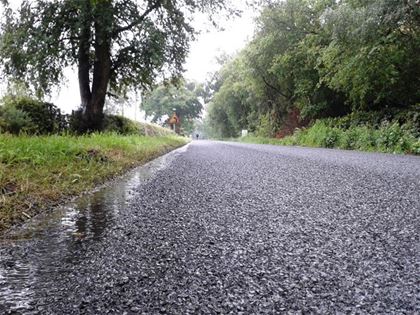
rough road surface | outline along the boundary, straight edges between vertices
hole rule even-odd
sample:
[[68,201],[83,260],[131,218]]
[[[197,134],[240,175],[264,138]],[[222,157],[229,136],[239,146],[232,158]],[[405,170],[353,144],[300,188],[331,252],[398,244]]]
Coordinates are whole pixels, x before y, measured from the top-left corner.
[[0,242],[0,313],[15,314],[296,314],[304,313],[341,314],[415,314],[420,312],[420,157],[401,156],[320,149],[282,147],[201,141],[196,141],[183,150],[173,154],[146,179],[129,179],[130,184],[118,184],[61,211],[28,232],[32,239],[25,240],[22,235]]

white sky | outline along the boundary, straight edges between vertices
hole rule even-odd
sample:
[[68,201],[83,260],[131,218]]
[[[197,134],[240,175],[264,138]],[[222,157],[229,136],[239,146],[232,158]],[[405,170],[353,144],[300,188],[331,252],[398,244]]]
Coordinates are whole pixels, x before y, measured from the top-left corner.
[[200,82],[204,81],[206,78],[208,73],[213,72],[218,69],[219,66],[216,62],[215,58],[224,52],[231,54],[243,48],[247,42],[252,36],[254,29],[254,21],[253,23],[254,14],[251,10],[246,10],[241,17],[236,17],[223,22],[221,25],[225,31],[218,31],[214,29],[207,32],[202,32],[196,41],[192,43],[190,54],[185,66],[187,70],[185,74],[186,78],[196,80]]
[[[190,53],[185,65],[185,77],[191,80],[195,80],[199,82],[204,82],[209,73],[216,71],[219,67],[215,58],[224,52],[231,54],[243,48],[252,35],[254,28],[253,19],[256,13],[246,8],[241,17],[236,17],[220,23],[220,26],[225,30],[221,31],[209,27],[198,35],[196,41],[191,44]],[[69,113],[74,109],[78,108],[80,102],[76,70],[65,69],[66,80],[58,91],[51,96],[51,101],[61,108],[65,113]],[[133,99],[132,102],[137,104],[124,109],[124,116],[128,117],[132,119],[143,120],[143,116],[138,110],[139,102]],[[206,28],[205,23],[198,21],[195,23],[200,30]],[[11,0],[9,4],[17,5],[21,0]],[[235,0],[235,4],[240,6],[245,0]]]

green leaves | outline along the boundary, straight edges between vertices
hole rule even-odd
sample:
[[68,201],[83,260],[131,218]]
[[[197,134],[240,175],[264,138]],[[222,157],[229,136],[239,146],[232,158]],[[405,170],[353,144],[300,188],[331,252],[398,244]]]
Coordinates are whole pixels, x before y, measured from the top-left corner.
[[344,92],[354,108],[366,109],[381,107],[387,105],[405,107],[419,99],[419,95],[415,90],[414,85],[419,85],[420,69],[418,59],[415,52],[420,49],[419,40],[420,21],[411,8],[413,2],[375,0],[362,5],[356,1],[346,1],[326,16],[326,24],[330,33],[331,41],[321,54],[325,67],[322,71],[323,75],[322,80],[332,88]]
[[[420,59],[418,55],[420,48],[420,11],[415,0],[400,1],[396,0],[345,0],[341,1],[323,0],[288,0],[284,1],[269,1],[258,18],[256,32],[251,42],[227,65],[220,72],[223,79],[214,94],[209,109],[210,124],[226,136],[237,134],[242,127],[252,131],[260,129],[277,131],[284,127],[291,112],[298,110],[303,118],[318,118],[344,115],[353,110],[374,110],[389,107],[405,108],[420,101]],[[246,93],[253,97],[241,97]]]
[[[50,93],[53,86],[61,84],[63,77],[63,69],[69,66],[87,66],[91,77],[95,63],[103,59],[111,59],[110,71],[104,71],[104,80],[108,81],[113,91],[122,91],[128,87],[135,88],[150,88],[158,77],[179,77],[183,70],[182,65],[185,60],[194,31],[189,22],[192,13],[197,9],[210,14],[225,9],[229,11],[224,0],[205,1],[201,0],[176,1],[168,0],[143,1],[127,0],[46,0],[34,1],[24,0],[18,12],[5,16],[4,22],[1,26],[0,43],[0,54],[3,73],[10,79],[19,79],[29,83],[39,96]],[[106,51],[99,54],[97,46],[109,46]],[[80,50],[89,57],[87,63],[81,57]]]
[[167,84],[163,84],[158,86],[150,92],[146,93],[142,104],[142,108],[145,112],[146,116],[151,117],[153,122],[165,123],[164,119],[168,118],[174,111],[177,114],[185,131],[190,132],[193,127],[192,123],[194,119],[199,117],[203,108],[200,99],[203,94],[203,87],[193,82],[186,82],[182,81],[179,85]]

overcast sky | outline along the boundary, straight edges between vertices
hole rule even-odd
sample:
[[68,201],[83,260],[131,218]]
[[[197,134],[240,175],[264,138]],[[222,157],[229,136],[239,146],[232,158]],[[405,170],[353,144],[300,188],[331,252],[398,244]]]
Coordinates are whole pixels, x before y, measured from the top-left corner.
[[[252,35],[254,28],[253,20],[255,13],[249,9],[245,9],[241,17],[237,17],[221,22],[221,26],[224,30],[216,30],[215,28],[207,27],[207,23],[198,20],[194,23],[202,32],[198,36],[195,42],[191,43],[190,53],[185,65],[185,77],[188,79],[203,82],[210,73],[218,69],[215,58],[224,52],[231,54],[243,48]],[[76,71],[67,68],[65,72],[67,79],[59,90],[51,97],[51,101],[60,107],[65,113],[70,113],[72,109],[76,109],[80,102]],[[143,119],[141,114],[132,106],[124,109],[124,115],[133,119]],[[15,6],[20,0],[14,0],[9,2]],[[236,4],[243,1],[237,0]]]
[[218,31],[213,28],[208,32],[204,32],[199,36],[197,41],[192,43],[189,57],[186,64],[186,78],[193,79],[199,81],[205,81],[207,73],[216,71],[219,67],[215,60],[216,56],[217,56],[224,52],[231,54],[243,48],[252,35],[254,30],[254,21],[253,23],[254,13],[250,10],[245,10],[241,17],[237,17],[223,22],[222,25],[225,31]]

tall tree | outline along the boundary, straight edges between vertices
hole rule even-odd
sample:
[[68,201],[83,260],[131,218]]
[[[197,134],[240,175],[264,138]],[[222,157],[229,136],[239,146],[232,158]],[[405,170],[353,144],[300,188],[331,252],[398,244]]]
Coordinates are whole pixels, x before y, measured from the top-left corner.
[[322,81],[333,89],[344,93],[352,107],[359,110],[380,109],[386,106],[407,107],[420,101],[420,60],[417,55],[420,50],[420,12],[417,0],[371,0],[367,1],[355,0],[345,0],[336,9],[325,13],[324,18],[325,23],[324,28],[328,30],[331,40],[329,44],[322,52],[322,63],[323,67],[319,69]]
[[131,86],[147,88],[152,85],[157,77],[179,76],[183,71],[182,66],[189,48],[189,41],[194,37],[194,30],[191,24],[191,16],[196,11],[212,14],[221,10],[230,10],[224,0],[52,0],[24,0],[18,12],[13,12],[7,5],[7,1],[2,1],[6,6],[4,22],[1,26],[0,47],[0,55],[4,73],[7,77],[22,80],[30,84],[39,94],[50,93],[52,86],[62,83],[63,69],[69,66],[77,66],[81,102],[87,129],[96,130],[101,128],[105,98],[109,89],[116,92],[120,92]]
[[163,124],[166,122],[161,120],[171,115],[175,111],[181,120],[182,128],[187,132],[191,132],[193,128],[193,120],[200,117],[203,107],[201,102],[204,92],[202,86],[193,82],[182,82],[178,85],[168,84],[161,84],[151,91],[145,94],[141,107],[145,112],[147,117],[151,117],[153,122],[157,122]]
[[207,122],[216,135],[227,136],[237,135],[240,129],[245,128],[264,136],[275,134],[281,136],[306,123],[311,119],[342,116],[353,111],[381,110],[385,108],[400,110],[420,102],[420,59],[417,55],[420,50],[420,12],[417,0],[265,0],[266,4],[257,20],[257,27],[253,38],[247,46],[218,72],[208,89],[211,93]]

